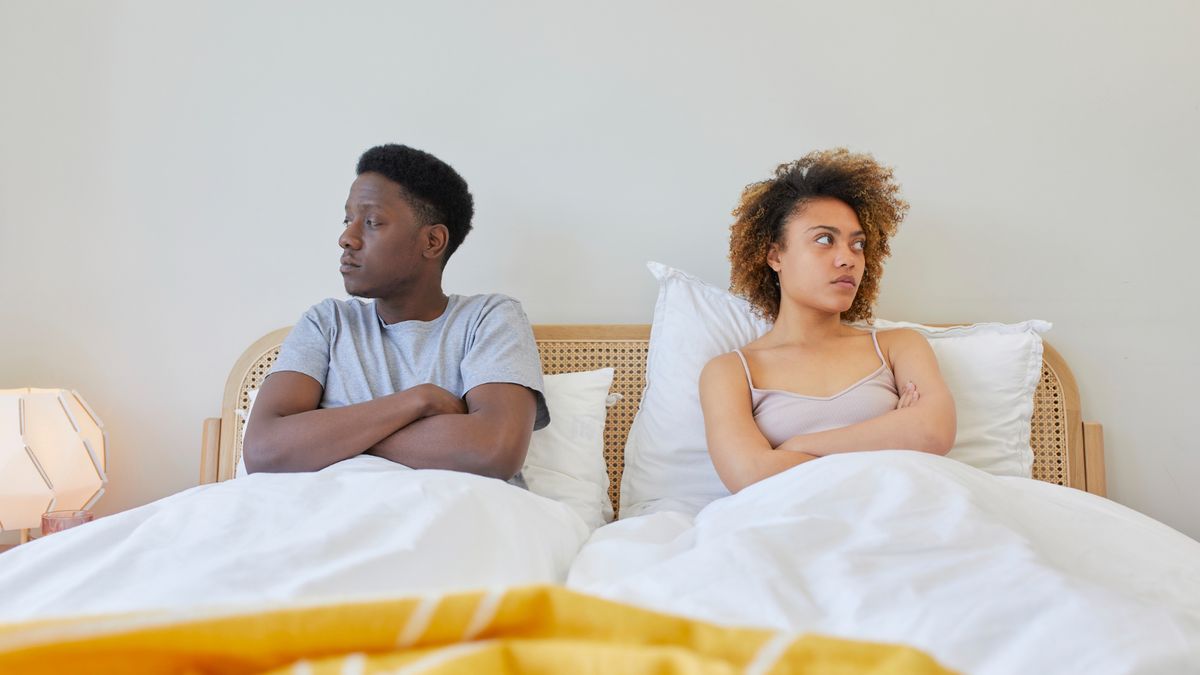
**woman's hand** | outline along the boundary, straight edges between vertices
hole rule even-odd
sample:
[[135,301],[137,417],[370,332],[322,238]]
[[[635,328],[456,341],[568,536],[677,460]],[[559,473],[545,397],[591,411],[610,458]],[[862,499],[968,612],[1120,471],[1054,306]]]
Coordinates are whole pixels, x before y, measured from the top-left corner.
[[901,392],[901,394],[895,410],[903,409],[915,405],[920,398],[920,394],[915,385],[910,381]]

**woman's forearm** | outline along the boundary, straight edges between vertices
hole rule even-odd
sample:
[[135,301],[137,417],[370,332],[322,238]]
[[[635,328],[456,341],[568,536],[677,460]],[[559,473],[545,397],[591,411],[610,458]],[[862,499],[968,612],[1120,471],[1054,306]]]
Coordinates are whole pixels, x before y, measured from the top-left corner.
[[781,448],[746,451],[734,467],[730,467],[720,476],[730,492],[737,492],[745,487],[785,471],[800,464],[816,459],[816,456],[802,452],[787,452]]
[[841,428],[795,436],[782,443],[777,449],[796,451],[818,456],[849,452],[894,449],[906,449],[945,455],[954,444],[955,430],[953,411],[947,414],[933,406],[922,408],[918,406],[894,410],[874,418]]

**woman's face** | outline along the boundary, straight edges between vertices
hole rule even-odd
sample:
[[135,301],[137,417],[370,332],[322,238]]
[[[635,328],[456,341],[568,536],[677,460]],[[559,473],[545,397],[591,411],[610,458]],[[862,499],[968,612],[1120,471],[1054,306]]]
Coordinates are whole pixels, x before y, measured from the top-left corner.
[[778,273],[781,291],[781,307],[789,302],[829,313],[841,313],[851,307],[864,274],[866,238],[855,211],[844,202],[831,198],[819,198],[808,202],[784,222],[783,245],[773,244],[768,253],[768,264]]

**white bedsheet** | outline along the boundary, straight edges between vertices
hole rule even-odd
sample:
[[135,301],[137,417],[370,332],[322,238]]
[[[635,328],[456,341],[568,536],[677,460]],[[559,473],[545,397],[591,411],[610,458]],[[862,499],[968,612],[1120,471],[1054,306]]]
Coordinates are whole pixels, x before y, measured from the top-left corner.
[[381,596],[533,583],[560,583],[589,530],[569,507],[496,480],[449,471],[414,471],[375,456],[360,456],[311,474],[260,474],[195,488],[138,508],[39,539],[0,555],[0,621],[135,610]]
[[568,577],[569,587],[656,609],[719,622],[908,644],[925,650],[947,666],[970,673],[1200,673],[1200,543],[1116,503],[1083,492],[1027,479],[996,477],[943,457],[904,451],[837,455],[804,464],[709,505],[694,518],[681,513],[662,513],[623,520],[597,530],[579,554]]

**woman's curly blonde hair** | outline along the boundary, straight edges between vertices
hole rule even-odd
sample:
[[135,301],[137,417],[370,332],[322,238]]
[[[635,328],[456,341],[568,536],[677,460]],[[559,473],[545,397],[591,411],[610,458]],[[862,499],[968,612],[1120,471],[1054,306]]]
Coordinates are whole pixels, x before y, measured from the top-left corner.
[[889,238],[895,234],[909,207],[899,195],[899,186],[893,181],[893,169],[880,165],[871,155],[852,153],[843,147],[811,153],[798,160],[777,167],[773,178],[747,186],[742,194],[740,203],[732,212],[736,219],[730,229],[731,290],[747,299],[763,318],[773,322],[778,316],[781,294],[777,273],[767,265],[767,255],[772,243],[784,247],[786,221],[814,199],[831,198],[842,201],[855,211],[866,238],[864,276],[853,303],[840,317],[845,321],[872,320],[884,259],[890,255]]

